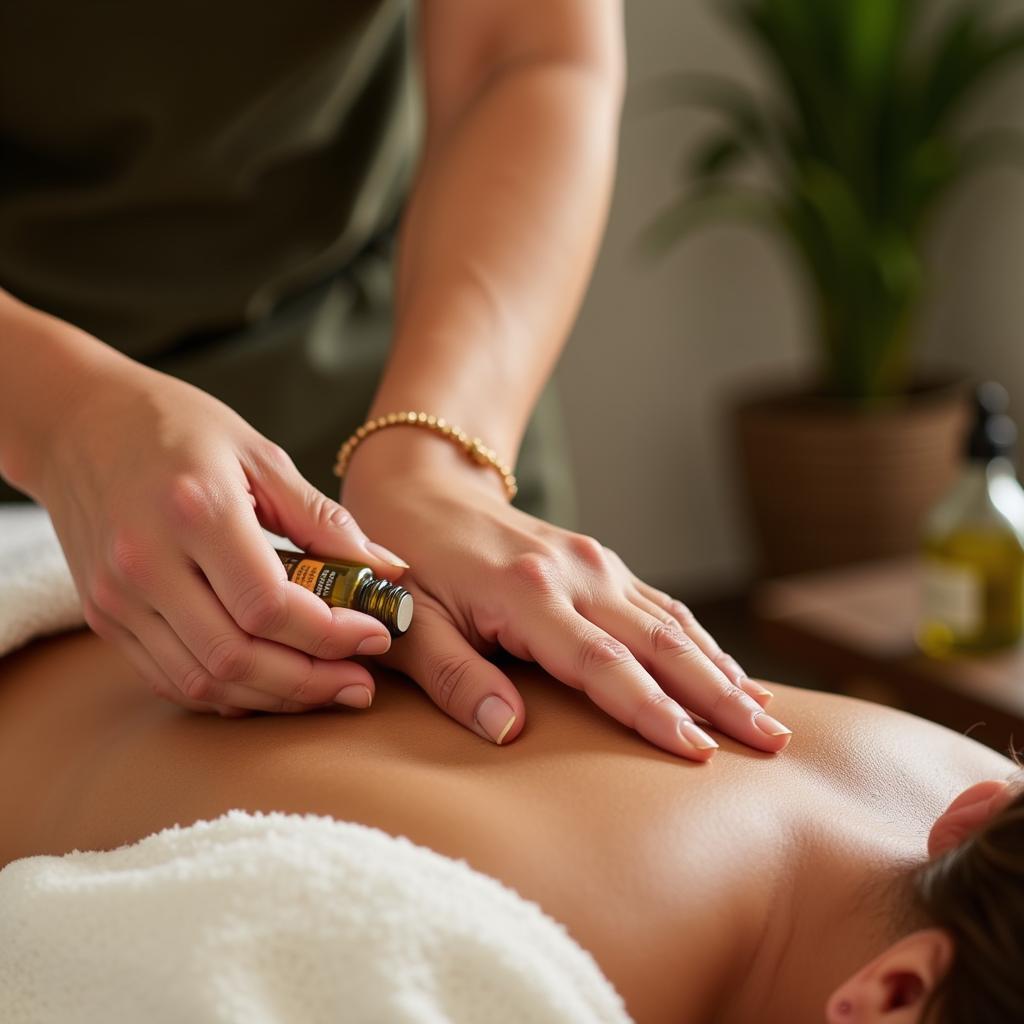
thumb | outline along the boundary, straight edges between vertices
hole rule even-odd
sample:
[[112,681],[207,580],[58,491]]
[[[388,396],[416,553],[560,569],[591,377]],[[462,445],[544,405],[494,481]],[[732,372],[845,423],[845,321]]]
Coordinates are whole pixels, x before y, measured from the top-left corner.
[[410,567],[405,561],[385,547],[370,540],[363,532],[349,511],[308,482],[283,450],[277,449],[274,460],[262,467],[262,472],[253,475],[251,483],[256,502],[256,513],[261,525],[273,532],[286,537],[302,550],[367,564],[379,575],[394,579]]
[[472,647],[436,604],[416,590],[417,614],[416,623],[388,655],[388,663],[414,680],[438,706],[453,718],[479,735],[499,745],[506,745],[521,733],[525,719],[525,709],[521,696],[507,676]]

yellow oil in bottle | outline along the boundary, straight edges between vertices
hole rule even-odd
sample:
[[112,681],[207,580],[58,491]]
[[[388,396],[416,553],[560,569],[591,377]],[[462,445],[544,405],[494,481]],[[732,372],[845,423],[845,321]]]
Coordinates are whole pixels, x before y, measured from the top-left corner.
[[1012,458],[1017,429],[1005,413],[1008,400],[1005,390],[995,384],[984,384],[976,390],[974,423],[966,444],[966,459],[957,483],[929,514],[923,545],[922,609],[916,638],[921,649],[934,657],[991,651],[1018,643],[1024,635],[1024,491],[1018,482]]
[[1020,640],[1024,621],[1024,546],[1015,534],[980,528],[964,528],[948,536],[926,540],[924,548],[924,610],[918,636],[919,647],[931,656],[942,657],[959,652],[983,652],[1015,644]]
[[368,566],[340,559],[284,550],[276,549],[290,581],[304,587],[333,607],[351,608],[373,616],[383,623],[394,637],[400,636],[410,628],[413,612],[413,598],[411,593],[399,585],[377,577]]

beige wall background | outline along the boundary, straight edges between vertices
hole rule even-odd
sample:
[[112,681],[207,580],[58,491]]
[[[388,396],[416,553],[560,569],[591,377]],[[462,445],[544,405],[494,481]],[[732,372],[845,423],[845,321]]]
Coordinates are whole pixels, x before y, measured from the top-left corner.
[[[638,575],[693,595],[738,587],[751,573],[752,556],[734,471],[728,409],[735,395],[768,381],[795,382],[813,370],[814,347],[799,276],[781,247],[762,234],[724,225],[710,228],[653,264],[636,253],[636,234],[671,198],[684,154],[707,120],[693,109],[652,113],[641,110],[638,92],[654,75],[683,67],[724,72],[758,83],[763,79],[754,60],[713,12],[711,0],[633,0],[625,5],[631,83],[624,113],[617,184],[607,234],[589,292],[558,372],[579,498],[579,527],[619,552]],[[957,195],[933,241],[933,295],[921,326],[921,365],[953,365],[1003,381],[1010,390],[1019,424],[1024,420],[1024,167],[990,172]],[[1024,126],[1024,75],[1003,82],[972,116],[972,121]]]

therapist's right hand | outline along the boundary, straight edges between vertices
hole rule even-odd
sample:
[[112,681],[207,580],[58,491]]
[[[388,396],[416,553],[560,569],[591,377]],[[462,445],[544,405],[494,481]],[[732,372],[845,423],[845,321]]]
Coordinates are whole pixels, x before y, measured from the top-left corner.
[[311,592],[287,580],[283,566],[260,527],[289,538],[299,548],[362,562],[393,581],[407,568],[401,560],[366,537],[348,512],[305,480],[284,451],[266,439],[223,403],[190,385],[112,353],[77,392],[82,398],[63,411],[33,496],[48,509],[68,561],[91,629],[122,651],[158,695],[193,709],[239,714],[248,710],[299,711],[335,703],[358,708],[369,707],[375,687],[370,673],[349,656],[383,654],[391,644],[388,631],[378,620],[356,611],[329,607]]

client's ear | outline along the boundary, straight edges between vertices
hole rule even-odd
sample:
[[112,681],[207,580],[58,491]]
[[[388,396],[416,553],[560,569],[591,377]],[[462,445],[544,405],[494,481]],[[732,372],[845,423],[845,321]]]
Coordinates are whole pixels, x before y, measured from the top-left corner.
[[912,933],[892,946],[842,985],[830,998],[826,1011],[827,1024],[919,1024],[921,1016],[931,994],[945,975],[953,959],[953,941],[947,932],[936,927]]
[[974,785],[962,792],[939,817],[931,828],[928,841],[928,852],[931,857],[937,857],[959,845],[967,838],[981,828],[1012,800],[1013,795],[1005,781],[989,780]]

